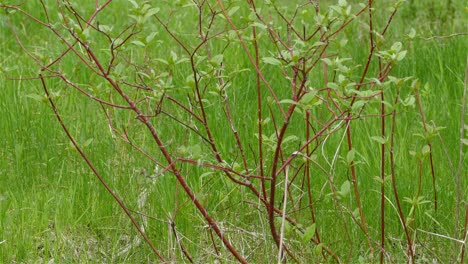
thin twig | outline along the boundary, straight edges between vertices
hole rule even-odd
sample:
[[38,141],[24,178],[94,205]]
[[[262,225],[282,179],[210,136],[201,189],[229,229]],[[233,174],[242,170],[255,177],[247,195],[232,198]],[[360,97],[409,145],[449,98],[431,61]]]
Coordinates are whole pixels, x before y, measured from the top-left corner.
[[465,215],[464,232],[463,230],[464,236],[463,244],[462,246],[460,256],[461,254],[460,260],[460,264],[462,264],[464,263],[464,259],[465,253],[466,245],[468,237],[468,205],[466,205],[465,208]]
[[150,247],[154,253],[158,256],[161,261],[167,262],[155,247],[146,235],[123,202],[111,188],[97,170],[88,157],[79,146],[63,121],[53,100],[50,95],[44,79],[41,74],[40,76],[43,89],[52,108],[57,119],[70,141],[74,146],[88,166],[90,168],[101,183],[108,192],[119,205],[122,209],[143,238]]
[[427,38],[423,38],[425,37],[421,38],[427,41],[429,41],[435,39],[442,39],[455,37],[459,36],[463,36],[468,35],[468,33],[454,33],[454,34],[438,36],[434,36]]
[[193,263],[193,260],[189,253],[186,250],[181,242],[181,240],[178,236],[175,226],[175,223],[172,221],[171,220],[170,225],[171,229],[178,245],[183,254],[187,259],[190,263]]
[[282,262],[284,255],[283,257],[284,231],[285,221],[287,202],[287,189],[288,183],[289,165],[285,170],[285,180],[284,178],[285,184],[284,188],[283,205],[283,209],[282,220],[280,230],[280,243],[278,253],[278,264],[280,264]]
[[460,129],[459,158],[458,167],[456,176],[457,186],[457,200],[455,220],[455,233],[458,234],[459,227],[460,211],[461,204],[462,200],[462,182],[463,160],[464,160],[463,153],[464,144],[462,139],[464,138],[465,132],[465,120],[467,100],[468,73],[468,56],[467,61],[465,73],[464,85],[462,101],[461,118]]

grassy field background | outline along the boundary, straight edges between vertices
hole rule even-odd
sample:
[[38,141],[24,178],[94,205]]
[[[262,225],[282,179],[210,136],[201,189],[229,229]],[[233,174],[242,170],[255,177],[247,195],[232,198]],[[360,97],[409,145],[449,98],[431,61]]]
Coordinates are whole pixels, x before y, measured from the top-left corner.
[[[0,15],[0,64],[4,71],[0,83],[0,263],[89,263],[148,263],[157,261],[110,195],[102,187],[70,143],[58,123],[48,103],[40,98],[43,94],[39,80],[19,80],[37,75],[39,69],[22,52],[7,25],[6,15]],[[467,7],[461,1],[411,1],[402,6],[390,28],[389,38],[401,38],[412,27],[416,29],[418,35],[409,48],[407,57],[391,72],[393,76],[416,76],[428,88],[421,91],[421,98],[427,120],[443,128],[433,142],[433,150],[439,207],[436,213],[430,203],[421,205],[417,225],[420,229],[450,237],[454,234],[457,183],[454,176],[458,162],[461,107],[467,57],[468,37],[464,35],[437,38],[458,33],[468,33]],[[122,198],[128,206],[155,218],[137,218],[143,223],[150,238],[162,253],[177,263],[186,261],[178,247],[168,222],[173,216],[175,199],[181,204],[175,221],[185,246],[198,263],[209,263],[219,259],[222,263],[234,260],[224,248],[219,257],[209,248],[211,233],[187,197],[174,195],[177,181],[170,175],[151,178],[157,168],[139,153],[121,141],[113,138],[99,105],[91,102],[75,91],[63,90],[58,101],[59,110],[79,143],[111,186]],[[211,194],[200,198],[233,238],[234,242],[252,263],[275,262],[274,258],[265,260],[264,256],[275,256],[276,248],[270,236],[267,224],[256,207],[242,203],[250,194],[247,190],[230,187],[230,182],[222,180],[204,182],[199,176],[205,172],[194,168],[188,176],[196,191]],[[380,149],[369,137],[379,133],[379,119],[362,119],[355,128],[355,147],[365,158],[365,166],[359,167],[363,204],[372,236],[378,237],[379,187],[373,178],[378,175]],[[402,197],[413,197],[418,170],[415,160],[408,152],[422,147],[425,143],[413,134],[421,133],[419,113],[415,110],[402,113],[397,125],[397,156],[398,186]],[[331,201],[324,201],[315,209],[323,224],[320,229],[325,241],[345,259],[352,261],[378,262],[370,257],[365,240],[358,230],[346,231],[355,245],[351,246],[341,240],[344,230],[335,229],[350,219],[336,219],[339,213]],[[233,87],[245,87],[233,91],[233,108],[237,115],[236,124],[245,141],[255,143],[255,95],[255,85],[250,73],[243,73],[234,79]],[[419,263],[449,263],[454,255],[454,241],[418,231],[416,241]],[[44,49],[55,50],[54,40],[23,17],[15,16],[14,27],[28,39],[23,39],[28,47],[35,47],[39,55]],[[395,210],[388,206],[387,213],[388,251],[393,252],[397,264],[406,259],[403,235]],[[109,7],[111,17],[104,18],[118,26],[129,4],[123,1],[117,1]],[[463,205],[466,205],[468,194],[468,158],[464,147],[462,181]],[[363,57],[362,43],[351,35],[345,52],[356,58]],[[161,45],[153,51],[155,56],[165,56],[174,44],[167,35],[160,34]],[[422,192],[427,200],[431,200],[432,190],[429,168],[426,163]],[[231,132],[223,123],[213,125],[213,132],[219,139]],[[185,135],[174,135],[174,127],[160,127],[164,137],[180,141]],[[77,69],[74,78],[79,83],[89,83],[87,72]],[[226,60],[243,65],[248,64],[247,58],[234,54]],[[221,150],[227,152],[236,146],[227,138]],[[134,135],[143,145],[150,140],[147,134]],[[49,84],[53,91],[61,90],[59,81],[50,80]],[[38,4],[27,1],[28,9],[39,14]],[[185,79],[185,69],[181,68],[174,76]],[[63,64],[74,70],[74,62],[65,60]],[[349,175],[344,171],[337,181],[344,181]],[[235,212],[239,210],[245,212],[240,220]],[[404,212],[408,212],[411,206],[404,202]],[[118,117],[126,120],[128,115],[116,113]],[[323,184],[317,184],[315,191],[319,192]],[[333,153],[333,147],[323,152]],[[213,110],[212,115],[222,115]],[[156,150],[148,146],[148,151]]]

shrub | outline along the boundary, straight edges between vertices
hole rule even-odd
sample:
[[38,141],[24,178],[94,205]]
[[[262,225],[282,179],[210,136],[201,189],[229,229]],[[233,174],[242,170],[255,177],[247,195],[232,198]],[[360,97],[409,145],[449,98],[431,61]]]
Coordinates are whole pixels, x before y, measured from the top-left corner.
[[[402,0],[392,4],[389,11],[380,3],[351,4],[344,0],[332,4],[310,1],[295,5],[282,1],[160,1],[157,5],[147,1],[109,1],[94,4],[63,1],[0,5],[6,12],[6,20],[23,53],[33,59],[44,94],[31,95],[35,99],[48,101],[64,131],[89,167],[123,210],[161,261],[173,260],[178,249],[187,261],[234,258],[241,262],[269,260],[307,262],[334,261],[375,261],[374,255],[379,253],[381,262],[415,258],[415,234],[423,207],[436,211],[438,206],[432,142],[442,128],[426,120],[419,95],[421,84],[415,77],[393,77],[390,72],[404,59],[415,32],[409,29],[399,41],[387,36]],[[61,113],[60,104],[75,90],[92,103],[85,114],[106,121],[95,128],[105,130],[141,154],[130,154],[149,160],[154,171],[142,174],[151,182],[137,198],[137,209],[131,209],[106,180],[80,142]],[[155,245],[147,228],[152,206],[165,214],[178,248],[167,253],[169,245]],[[412,115],[420,121],[419,131],[409,131],[398,125]],[[409,158],[405,148],[400,148],[413,132],[420,135]],[[176,229],[177,222],[193,223],[191,237]],[[125,18],[112,15],[117,9],[130,10]],[[404,192],[408,197],[403,197],[401,188],[410,182],[417,184]],[[145,201],[165,189],[167,197],[153,197],[152,204]],[[414,182],[401,177],[411,173],[419,176]],[[404,237],[404,242],[399,239],[389,247],[393,238]],[[26,38],[42,43],[33,46]],[[135,157],[135,163],[147,162]]]

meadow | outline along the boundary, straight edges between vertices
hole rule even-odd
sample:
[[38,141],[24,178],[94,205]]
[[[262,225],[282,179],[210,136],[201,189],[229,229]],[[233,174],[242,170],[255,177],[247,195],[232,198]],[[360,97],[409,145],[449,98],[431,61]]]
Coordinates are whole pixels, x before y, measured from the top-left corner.
[[466,79],[468,75],[468,6],[461,0],[433,1],[299,1],[173,1],[96,1],[100,6],[69,1],[27,1],[18,6],[7,0],[0,3],[0,263],[229,263],[233,262],[266,263],[461,263],[466,262],[468,178],[466,111]]

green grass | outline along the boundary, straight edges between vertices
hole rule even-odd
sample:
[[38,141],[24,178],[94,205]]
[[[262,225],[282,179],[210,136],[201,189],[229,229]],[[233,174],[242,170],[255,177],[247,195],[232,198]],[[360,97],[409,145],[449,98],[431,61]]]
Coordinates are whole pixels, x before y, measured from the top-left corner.
[[[7,26],[7,16],[0,17],[0,66],[10,69],[0,78],[0,240],[0,263],[36,263],[54,260],[60,263],[137,263],[157,261],[113,199],[100,184],[70,143],[57,121],[49,104],[31,97],[43,94],[39,80],[11,80],[3,77],[24,78],[38,76],[38,67],[22,53]],[[225,248],[219,248],[221,256],[216,256],[207,224],[177,183],[175,177],[168,173],[152,178],[158,168],[140,153],[112,135],[100,106],[57,80],[48,80],[49,89],[62,92],[57,100],[58,108],[69,129],[104,178],[128,206],[153,218],[134,215],[145,228],[147,234],[164,256],[176,262],[186,261],[177,245],[168,222],[174,219],[181,243],[197,262],[235,261]],[[434,212],[431,202],[420,206],[415,224],[419,229],[451,237],[454,232],[457,185],[453,173],[458,163],[458,155],[461,103],[468,42],[466,35],[443,39],[426,40],[419,38],[412,43],[407,56],[392,72],[392,76],[415,76],[430,88],[420,94],[426,119],[445,129],[432,141],[439,208]],[[238,187],[220,174],[207,175],[208,169],[180,164],[185,177],[197,196],[220,225],[236,248],[252,263],[276,262],[277,249],[272,239],[263,207],[250,202],[257,200],[247,189]],[[330,199],[326,176],[316,168],[310,173],[318,228],[325,244],[331,248],[346,262],[357,262],[360,256],[367,262],[378,262],[377,253],[371,256],[364,236],[346,213],[342,214],[339,207]],[[379,118],[368,118],[352,123],[354,146],[364,163],[357,166],[362,202],[371,237],[379,240],[380,186],[372,177],[379,175],[380,153],[379,145],[369,137],[380,134]],[[453,13],[436,12],[437,8],[426,9],[416,0],[402,7],[390,29],[388,38],[398,39],[408,32],[410,23],[422,36],[445,35],[466,31],[466,21],[463,17],[462,1],[453,1]],[[415,196],[418,171],[417,160],[408,153],[420,149],[427,143],[414,135],[422,132],[417,107],[398,114],[395,149],[397,184],[401,198]],[[252,71],[237,74],[228,93],[236,127],[245,146],[250,165],[255,166],[256,137],[256,94],[255,77]],[[213,97],[213,105],[208,107],[209,125],[223,155],[230,158],[227,163],[241,162],[221,104]],[[417,231],[417,261],[424,263],[435,259],[441,263],[453,261],[453,241]],[[22,17],[9,16],[28,48],[57,55],[62,50],[46,32]],[[160,117],[157,128],[172,153],[180,151],[180,146],[193,147],[200,141],[194,134],[187,132],[167,117]],[[397,263],[405,261],[405,241],[396,210],[387,204],[386,211],[387,250]],[[75,82],[97,86],[99,80],[78,66],[72,57],[65,57],[60,67],[71,73]],[[128,135],[148,152],[162,159],[149,134],[137,123],[131,123]],[[156,23],[148,27],[158,31],[161,43],[151,48],[152,56],[166,58],[170,49],[182,54],[173,41]],[[366,50],[359,41],[352,38],[360,28],[356,26],[346,33],[350,41],[342,56],[351,56],[362,65]],[[125,24],[124,13],[129,4],[119,0],[109,7],[113,12],[101,20],[101,24],[112,24],[117,28]],[[339,132],[329,138],[324,148],[319,150],[317,161],[324,166],[332,159],[343,134]],[[421,194],[430,201],[433,196],[430,169],[425,159]],[[247,67],[249,63],[246,56],[233,52],[226,54],[227,67]],[[173,71],[175,86],[183,86],[190,71],[185,64]],[[289,227],[290,246],[306,254],[314,248],[299,243],[299,236]],[[350,177],[348,169],[340,163],[333,181],[338,187]],[[125,110],[115,110],[114,116],[122,126],[136,117]],[[287,83],[274,71],[265,70],[268,80],[280,87]],[[184,15],[173,26],[182,31],[193,22],[193,17]],[[288,136],[300,131],[299,139],[304,139],[301,120],[294,118]],[[132,59],[143,64],[143,52],[135,47]],[[350,195],[341,202],[354,210],[356,202]],[[297,216],[303,225],[311,224],[308,213]],[[463,202],[468,196],[467,180],[462,179]],[[223,41],[214,41],[212,49],[217,52],[223,48]],[[40,15],[38,3],[27,3],[36,15]],[[467,157],[465,148],[463,175],[468,171]],[[404,214],[408,214],[411,205],[402,201]],[[210,151],[205,145],[201,145],[201,157]],[[270,136],[274,131],[270,124],[264,133]],[[161,65],[151,60],[148,65],[156,69]],[[391,188],[387,184],[387,194],[392,204]],[[140,204],[144,192],[148,195],[145,204]],[[190,42],[194,35],[186,34],[183,39]],[[323,86],[323,79],[317,79],[317,86]],[[185,92],[180,92],[177,98],[185,98]],[[339,154],[346,157],[345,146]],[[222,245],[213,232],[215,243]],[[35,31],[30,39],[23,38]],[[265,47],[263,56],[269,56]],[[313,261],[322,261],[319,256]]]

